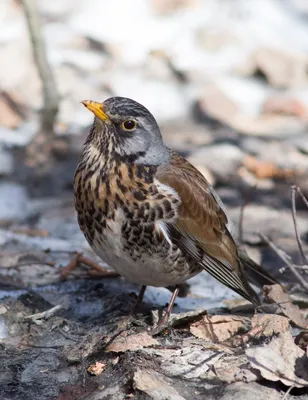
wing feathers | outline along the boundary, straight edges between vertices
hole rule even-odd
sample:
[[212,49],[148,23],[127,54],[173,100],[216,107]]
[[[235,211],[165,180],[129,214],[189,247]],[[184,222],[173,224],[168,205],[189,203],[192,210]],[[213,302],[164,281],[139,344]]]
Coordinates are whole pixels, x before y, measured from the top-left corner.
[[225,213],[221,206],[221,201],[217,201],[217,194],[213,195],[213,190],[201,173],[197,170],[187,161],[175,153],[171,153],[171,159],[169,164],[158,168],[156,178],[162,183],[169,186],[175,190],[181,199],[181,203],[178,210],[178,215],[176,221],[168,221],[165,226],[168,236],[172,242],[176,243],[180,248],[201,265],[209,273],[222,283],[255,304],[259,304],[258,298],[248,283],[244,275],[236,244],[227,228],[228,221]]

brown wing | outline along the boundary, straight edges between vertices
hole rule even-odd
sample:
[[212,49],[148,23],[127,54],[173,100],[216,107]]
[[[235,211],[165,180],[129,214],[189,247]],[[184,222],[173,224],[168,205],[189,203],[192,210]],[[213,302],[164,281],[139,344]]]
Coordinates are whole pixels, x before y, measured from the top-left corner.
[[238,254],[237,247],[227,228],[227,218],[220,204],[220,200],[202,174],[187,161],[176,153],[172,153],[170,164],[159,167],[156,174],[157,180],[175,189],[181,199],[178,218],[172,223],[165,223],[170,239],[202,265],[204,269],[221,282],[253,303],[259,304],[258,298],[248,283],[242,269]]

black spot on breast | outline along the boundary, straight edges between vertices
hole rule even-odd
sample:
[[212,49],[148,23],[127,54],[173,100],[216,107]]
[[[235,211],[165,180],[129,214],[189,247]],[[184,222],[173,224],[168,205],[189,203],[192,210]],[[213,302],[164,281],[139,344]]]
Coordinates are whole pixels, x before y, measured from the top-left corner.
[[121,205],[125,204],[124,203],[124,202],[121,198],[118,193],[116,193],[115,198],[117,202]]
[[144,227],[144,233],[148,234],[152,234],[152,233],[154,229],[154,224],[146,224]]
[[142,219],[143,218],[145,213],[145,209],[144,205],[141,205],[138,211],[137,216],[137,217]]
[[144,170],[142,166],[137,165],[137,169],[136,174],[139,179],[143,178],[143,174],[144,176],[143,172]]
[[123,209],[124,213],[125,213],[126,217],[130,219],[134,217],[133,211],[132,213],[128,208],[128,207],[125,206]]
[[109,206],[109,202],[107,198],[105,198],[104,203],[104,204],[105,211],[108,211]]
[[142,201],[146,199],[146,198],[145,194],[138,190],[134,190],[133,193],[134,198],[137,200]]
[[149,219],[152,221],[154,221],[156,216],[156,212],[155,209],[151,209],[149,213]]
[[156,218],[161,219],[162,219],[164,214],[163,210],[161,206],[157,206],[156,209]]
[[130,179],[133,180],[134,176],[133,178],[133,170],[132,165],[128,165],[128,174]]
[[122,183],[119,178],[118,180],[117,178],[116,182],[118,187],[124,195],[128,190],[127,187],[123,184]]
[[89,215],[86,215],[85,218],[85,223],[88,228],[90,228],[92,225],[93,220],[92,219]]
[[165,210],[167,213],[171,211],[172,207],[171,209],[171,205],[170,203],[166,198],[163,202],[163,207],[164,205]]
[[105,183],[106,187],[106,195],[109,196],[111,195],[110,183],[108,179]]

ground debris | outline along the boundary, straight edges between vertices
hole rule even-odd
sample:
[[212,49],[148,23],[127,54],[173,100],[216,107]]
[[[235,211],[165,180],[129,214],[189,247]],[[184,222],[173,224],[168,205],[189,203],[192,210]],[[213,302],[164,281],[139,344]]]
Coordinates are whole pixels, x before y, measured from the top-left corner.
[[258,369],[264,378],[271,381],[275,381],[279,380],[287,386],[301,387],[308,386],[308,359],[303,350],[296,345],[290,332],[284,332],[273,338],[269,344],[247,349],[246,354],[252,367]]
[[204,339],[216,343],[225,341],[233,336],[240,330],[247,330],[251,323],[250,319],[245,317],[237,316],[225,316],[216,315],[212,316],[204,315],[199,321],[195,322],[190,325],[190,332],[195,336],[199,338]]
[[270,337],[276,334],[282,333],[288,331],[290,328],[289,323],[289,319],[283,316],[272,314],[255,314],[252,319],[251,324],[252,328],[258,327],[262,327],[262,336]]
[[148,369],[144,370],[139,369],[135,372],[133,380],[135,388],[149,395],[152,399],[157,400],[165,399],[176,400],[185,400],[185,398],[181,396],[173,386],[168,382],[164,376],[153,370]]
[[105,370],[106,364],[103,362],[98,361],[88,367],[87,370],[89,374],[97,376],[99,375]]
[[139,350],[143,348],[152,346],[159,345],[159,342],[146,332],[136,333],[131,333],[127,331],[120,333],[112,343],[107,346],[106,351],[109,352],[114,352],[119,353],[117,352],[134,351]]
[[284,315],[290,319],[294,324],[304,329],[308,329],[308,322],[303,316],[298,306],[293,304],[290,299],[289,294],[285,293],[280,285],[267,285],[263,287],[264,293],[268,300],[277,304]]

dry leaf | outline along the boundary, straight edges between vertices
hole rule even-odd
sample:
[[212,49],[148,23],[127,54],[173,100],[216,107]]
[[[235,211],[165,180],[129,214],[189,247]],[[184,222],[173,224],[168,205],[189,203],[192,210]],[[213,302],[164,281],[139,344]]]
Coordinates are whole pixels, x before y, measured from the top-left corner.
[[190,325],[190,332],[195,336],[199,338],[208,340],[214,342],[221,342],[227,340],[233,336],[241,329],[247,330],[247,326],[249,326],[250,322],[248,318],[237,316],[210,316],[204,315],[202,319]]
[[263,288],[264,294],[269,301],[274,302],[278,304],[283,314],[290,319],[293,323],[302,328],[308,329],[308,322],[303,316],[300,311],[299,307],[293,304],[290,299],[289,294],[285,293],[280,285],[276,284],[277,285],[265,285]]
[[156,400],[166,399],[173,400],[185,400],[177,391],[176,389],[169,384],[163,376],[157,372],[153,370],[142,370],[140,369],[135,372],[133,380],[134,380],[135,388],[145,393],[153,399]]
[[148,347],[159,344],[159,342],[146,332],[143,332],[135,334],[130,334],[127,330],[117,337],[111,344],[107,346],[106,351],[109,352],[119,352],[134,351],[139,350],[145,347]]
[[243,355],[223,355],[225,356],[215,360],[212,369],[218,379],[225,382],[230,383],[238,381],[251,382],[260,379],[259,372],[255,370],[251,371],[247,365],[247,359],[244,353]]
[[258,369],[263,377],[271,381],[280,381],[287,386],[303,387],[308,385],[308,359],[304,351],[297,346],[294,342],[290,332],[283,332],[277,337],[272,339],[268,345],[247,349],[246,352],[247,357],[252,367]]
[[87,370],[91,375],[93,375],[97,376],[101,374],[104,370],[106,366],[106,364],[102,362],[99,361],[94,364],[90,365]]
[[262,330],[261,335],[270,337],[276,334],[282,333],[288,331],[289,329],[289,319],[283,316],[271,314],[256,314],[252,319],[252,328],[258,327],[262,327]]
[[260,160],[253,156],[246,156],[243,162],[243,164],[250,173],[255,174],[256,178],[263,179],[271,178],[272,179],[285,179],[296,175],[296,171],[291,169],[283,168],[276,166],[274,163]]

